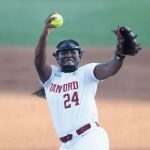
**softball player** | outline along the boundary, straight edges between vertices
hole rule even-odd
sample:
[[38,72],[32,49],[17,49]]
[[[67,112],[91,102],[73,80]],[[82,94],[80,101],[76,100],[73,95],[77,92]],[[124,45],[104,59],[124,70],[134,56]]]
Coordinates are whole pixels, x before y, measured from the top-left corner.
[[106,132],[101,126],[98,122],[98,114],[96,105],[95,100],[95,96],[98,84],[100,84],[105,79],[117,73],[121,67],[125,56],[121,55],[115,55],[109,60],[105,63],[90,63],[86,65],[79,67],[82,58],[83,52],[80,47],[79,43],[71,39],[65,40],[61,42],[57,45],[56,50],[53,54],[59,66],[50,65],[47,55],[47,43],[48,35],[52,32],[52,28],[48,22],[50,21],[48,19],[42,33],[35,51],[35,66],[40,79],[40,81],[43,87],[44,91],[40,90],[35,93],[39,96],[45,96],[48,102],[49,107],[56,132],[62,144],[59,150],[109,150],[109,143],[108,136]]

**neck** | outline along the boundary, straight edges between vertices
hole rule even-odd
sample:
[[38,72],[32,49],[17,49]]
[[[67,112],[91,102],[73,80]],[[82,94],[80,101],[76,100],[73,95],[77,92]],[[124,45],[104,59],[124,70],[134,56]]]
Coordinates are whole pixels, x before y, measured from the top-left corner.
[[73,66],[67,65],[69,66],[63,66],[61,69],[61,71],[67,73],[76,71],[78,68],[77,66]]

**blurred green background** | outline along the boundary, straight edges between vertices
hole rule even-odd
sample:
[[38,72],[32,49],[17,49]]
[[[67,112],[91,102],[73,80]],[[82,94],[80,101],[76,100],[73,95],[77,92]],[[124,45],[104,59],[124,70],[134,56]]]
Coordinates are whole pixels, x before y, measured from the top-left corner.
[[108,46],[110,47],[115,45],[115,37],[110,30],[115,28],[119,25],[123,25],[131,27],[132,30],[139,35],[138,38],[139,42],[145,47],[149,47],[150,45],[149,38],[150,40],[150,21],[149,17],[150,11],[150,0],[73,0],[75,1],[69,0],[0,0],[0,19],[1,17],[0,26],[0,45],[36,45],[37,41],[42,30],[45,18],[52,12],[58,12],[63,15],[64,21],[64,26],[51,34],[53,36],[48,40],[50,40],[49,45],[55,45],[59,41],[65,39],[72,38],[76,40],[81,44],[85,46],[96,46],[94,47],[103,46]]

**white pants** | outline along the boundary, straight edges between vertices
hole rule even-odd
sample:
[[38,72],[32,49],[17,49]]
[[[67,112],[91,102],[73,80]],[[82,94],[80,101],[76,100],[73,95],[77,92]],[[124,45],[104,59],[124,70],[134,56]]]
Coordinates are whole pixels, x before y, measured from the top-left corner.
[[109,150],[109,142],[107,134],[105,130],[101,127],[99,127],[92,129],[87,131],[87,132],[80,135],[74,139],[73,139],[70,141],[66,143],[62,143],[62,144],[59,150]]

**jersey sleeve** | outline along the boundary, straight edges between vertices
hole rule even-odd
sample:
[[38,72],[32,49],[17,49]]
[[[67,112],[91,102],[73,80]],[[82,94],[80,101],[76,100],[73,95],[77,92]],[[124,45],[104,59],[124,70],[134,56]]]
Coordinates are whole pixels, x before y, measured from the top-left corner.
[[51,81],[55,73],[56,71],[57,73],[58,68],[56,66],[52,65],[51,64],[52,72],[52,73],[47,81],[44,82],[44,83],[39,79],[40,84],[44,87],[46,87]]
[[94,70],[96,66],[97,65],[100,63],[91,63],[89,64],[88,64],[84,66],[85,68],[84,67],[85,75],[91,80],[97,82],[101,81],[103,80],[99,80],[95,77],[94,72]]

